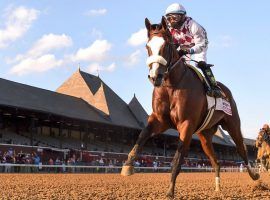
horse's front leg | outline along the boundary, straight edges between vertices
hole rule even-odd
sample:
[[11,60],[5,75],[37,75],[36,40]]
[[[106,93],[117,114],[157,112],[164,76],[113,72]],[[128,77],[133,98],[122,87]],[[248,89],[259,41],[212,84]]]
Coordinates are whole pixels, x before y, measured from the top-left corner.
[[189,122],[186,122],[177,127],[178,131],[180,134],[180,138],[176,152],[174,156],[172,164],[171,179],[169,188],[167,194],[167,198],[172,199],[174,198],[174,192],[176,179],[181,169],[181,164],[183,163],[185,155],[186,156],[187,155],[190,144],[192,137],[193,132],[195,131],[192,127]]
[[128,159],[125,162],[123,166],[121,171],[121,175],[126,176],[128,176],[134,174],[134,165],[133,167],[134,162],[137,157],[138,153],[141,151],[142,147],[149,137],[151,136],[152,132],[150,127],[148,126],[141,131],[141,132],[138,139],[137,139],[136,143],[128,155]]
[[124,165],[122,168],[121,175],[126,176],[128,176],[134,174],[134,165],[133,167],[134,161],[138,155],[141,151],[143,146],[148,139],[153,135],[155,135],[163,132],[168,129],[168,123],[167,123],[161,119],[157,119],[159,118],[154,114],[151,114],[148,120],[148,124],[147,125],[141,132],[133,148],[128,155],[128,158],[124,164]]

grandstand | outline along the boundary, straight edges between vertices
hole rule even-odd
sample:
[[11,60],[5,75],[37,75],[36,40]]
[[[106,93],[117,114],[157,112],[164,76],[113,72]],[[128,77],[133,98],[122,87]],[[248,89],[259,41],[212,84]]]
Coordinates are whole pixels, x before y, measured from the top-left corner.
[[[134,144],[141,130],[146,126],[148,115],[135,95],[128,104],[121,99],[110,87],[103,82],[99,76],[95,76],[82,71],[79,69],[58,88],[55,92],[18,83],[0,78],[0,150],[2,153],[6,151],[11,147],[16,150],[31,153],[33,150],[37,152],[42,152],[42,162],[47,163],[50,158],[55,159],[60,156],[62,160],[70,158],[74,155],[80,158],[80,162],[88,162],[97,161],[97,159],[104,158],[105,162],[109,163],[111,159],[116,159],[117,165],[121,165],[131,148]],[[178,133],[174,130],[168,130],[163,134],[150,139],[143,150],[142,157],[151,157],[152,161],[163,159],[163,162],[170,162],[176,148]],[[214,146],[218,159],[224,162],[227,161],[236,163],[241,160],[236,152],[235,145],[230,137],[219,128],[213,139]],[[198,136],[194,135],[188,157],[190,161],[194,160],[207,162],[199,141]],[[254,140],[245,139],[251,161],[255,159],[256,151],[254,144]]]

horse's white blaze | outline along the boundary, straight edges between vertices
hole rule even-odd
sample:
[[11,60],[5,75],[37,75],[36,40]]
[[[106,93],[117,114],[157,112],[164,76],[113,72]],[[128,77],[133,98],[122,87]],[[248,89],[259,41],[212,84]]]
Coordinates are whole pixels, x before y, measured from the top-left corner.
[[159,63],[154,63],[153,62],[152,67],[150,70],[149,74],[151,78],[154,78],[156,74],[156,70],[158,69],[159,65]]
[[[151,49],[152,53],[152,55],[158,55],[160,50],[162,46],[165,42],[165,41],[162,37],[154,36],[147,44],[147,46]],[[150,70],[150,74],[149,74],[151,78],[154,78],[156,74],[156,70],[158,69],[159,65],[159,63],[155,62],[157,63],[152,63],[152,68]]]
[[158,54],[160,50],[160,49],[164,43],[165,42],[164,38],[156,36],[154,36],[147,44],[147,45],[151,50],[153,55],[158,55]]

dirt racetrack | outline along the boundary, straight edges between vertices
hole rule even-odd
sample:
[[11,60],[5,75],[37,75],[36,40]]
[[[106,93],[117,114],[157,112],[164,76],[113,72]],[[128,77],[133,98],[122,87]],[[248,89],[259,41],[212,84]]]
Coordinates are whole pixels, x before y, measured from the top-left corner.
[[[0,174],[0,199],[89,199],[111,199],[109,200],[122,199],[124,200],[129,199],[166,199],[165,196],[169,182],[169,174],[144,174],[140,173],[129,177],[123,177],[118,174]],[[247,173],[221,173],[221,181],[222,191],[218,193],[214,191],[214,173],[183,173],[178,176],[176,187],[176,194],[175,199],[270,199],[270,175],[266,173],[261,174],[261,182],[251,180]]]

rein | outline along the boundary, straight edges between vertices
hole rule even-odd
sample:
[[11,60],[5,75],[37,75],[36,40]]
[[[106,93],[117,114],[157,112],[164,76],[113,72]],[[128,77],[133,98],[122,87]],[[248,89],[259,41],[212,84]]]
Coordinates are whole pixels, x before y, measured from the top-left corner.
[[[165,71],[164,76],[168,76],[172,69],[173,69],[178,65],[181,60],[182,62],[181,58],[177,60],[173,65],[169,65],[167,68],[166,73]],[[163,80],[162,85],[164,87],[175,87],[175,85],[165,85]],[[182,74],[182,75],[179,80],[181,81],[185,74],[186,70],[186,68],[185,68]]]
[[199,62],[193,59],[190,59],[192,58],[186,55],[184,56],[186,57],[190,60],[184,60],[187,61],[192,61],[198,64]]
[[170,73],[171,70],[177,66],[177,63],[178,65],[181,60],[181,58],[177,60],[173,65],[169,65],[167,68],[166,73],[165,71],[166,74]]
[[[173,61],[172,57],[169,57],[170,59],[168,63],[167,64],[167,68],[165,72],[164,71],[164,76],[168,77],[169,73],[182,61],[183,62],[186,62],[182,60],[184,59],[179,58],[176,62],[172,63],[172,59]],[[172,43],[170,43],[171,45],[168,45],[168,54],[171,55],[173,54],[172,45],[175,45]],[[163,84],[165,83],[163,80],[162,85],[164,87],[175,87],[175,85],[167,85]],[[181,81],[184,76],[184,75],[186,71],[186,70],[185,68],[182,74],[182,75],[179,80]]]
[[[171,63],[172,58],[170,61],[167,65],[168,65],[167,69],[165,73],[168,74],[180,61],[181,59],[182,61],[182,62],[186,63],[188,61],[192,61],[198,64],[199,62],[186,55],[184,56],[188,58],[188,60],[187,60],[184,58],[179,58],[179,61],[178,59],[172,66]],[[171,53],[171,47],[169,53],[170,55]]]

